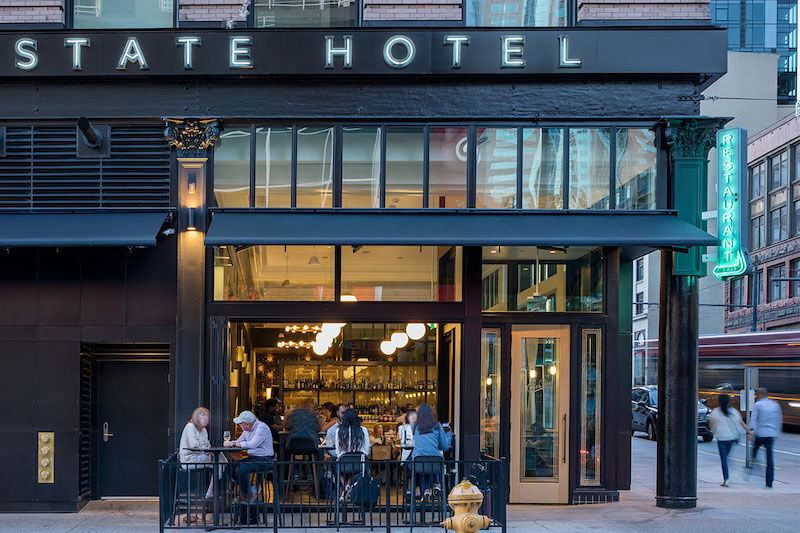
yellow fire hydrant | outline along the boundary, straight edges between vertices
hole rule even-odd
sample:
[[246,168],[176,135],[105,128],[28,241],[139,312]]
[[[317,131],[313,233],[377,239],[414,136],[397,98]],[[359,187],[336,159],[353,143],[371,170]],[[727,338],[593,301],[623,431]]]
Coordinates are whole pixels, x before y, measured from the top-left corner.
[[454,515],[444,520],[441,524],[448,530],[453,530],[457,533],[472,533],[488,527],[491,523],[491,519],[487,516],[476,514],[483,501],[483,494],[477,487],[467,480],[463,480],[453,488],[448,496],[448,500],[449,506],[453,509]]

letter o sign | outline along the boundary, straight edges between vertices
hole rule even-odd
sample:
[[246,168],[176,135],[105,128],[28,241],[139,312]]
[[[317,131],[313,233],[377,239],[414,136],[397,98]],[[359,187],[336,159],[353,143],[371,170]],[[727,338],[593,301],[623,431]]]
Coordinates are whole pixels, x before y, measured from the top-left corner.
[[[403,35],[396,35],[387,40],[384,46],[383,51],[384,62],[391,67],[399,69],[409,66],[413,61],[415,56],[416,50],[414,42],[408,37]],[[405,50],[405,54],[401,57],[394,56],[394,48],[398,45],[402,46]]]

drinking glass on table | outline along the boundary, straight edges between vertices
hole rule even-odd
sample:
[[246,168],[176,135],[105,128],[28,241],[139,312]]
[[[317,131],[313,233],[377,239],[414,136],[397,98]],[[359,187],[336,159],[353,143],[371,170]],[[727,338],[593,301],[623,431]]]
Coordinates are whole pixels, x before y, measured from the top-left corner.
[[225,430],[223,433],[223,437],[224,441],[230,441],[231,437],[231,433],[229,430]]

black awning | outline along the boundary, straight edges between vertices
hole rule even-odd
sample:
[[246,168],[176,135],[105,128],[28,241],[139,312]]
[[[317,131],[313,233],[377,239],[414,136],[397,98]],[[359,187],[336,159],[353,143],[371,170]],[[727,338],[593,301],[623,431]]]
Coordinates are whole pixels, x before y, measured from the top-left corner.
[[672,215],[660,213],[648,214],[608,213],[604,214],[568,213],[519,213],[499,214],[495,212],[369,212],[263,212],[218,212],[214,215],[204,242],[208,245],[252,245],[261,244],[284,245],[450,245],[477,246],[491,245],[520,246],[543,245],[564,246],[717,246],[718,239]]
[[82,246],[154,246],[158,234],[168,214],[165,210],[160,212],[112,213],[24,213],[0,214],[0,247],[59,247]]

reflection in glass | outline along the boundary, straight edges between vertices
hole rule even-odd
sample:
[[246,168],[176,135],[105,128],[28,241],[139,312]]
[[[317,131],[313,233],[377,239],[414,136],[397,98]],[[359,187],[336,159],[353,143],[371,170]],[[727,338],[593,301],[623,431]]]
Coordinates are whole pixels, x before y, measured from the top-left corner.
[[355,296],[360,301],[461,301],[461,249],[457,247],[405,246],[358,246],[360,247],[342,247],[342,294]]
[[600,409],[601,387],[601,331],[597,329],[584,329],[582,333],[581,378],[580,457],[580,485],[600,485],[601,431],[601,413]]
[[214,300],[247,301],[332,301],[334,294],[334,246],[272,246],[260,245],[241,248],[233,246],[214,247]]
[[516,209],[517,181],[517,128],[477,128],[476,208],[499,209]]
[[293,1],[267,0],[255,0],[255,24],[256,28],[277,27],[313,27],[320,28],[343,27],[357,26],[357,5],[356,1],[334,0],[320,0],[306,3]]
[[332,206],[333,182],[334,129],[330,127],[303,127],[297,129],[297,207],[319,208]]
[[648,129],[636,128],[624,129],[617,130],[616,136],[616,208],[636,210],[641,209],[654,209],[656,204],[656,160],[655,131]]
[[570,128],[569,133],[569,209],[609,209],[610,180],[610,130],[605,128]]
[[481,403],[480,444],[481,450],[488,455],[495,458],[500,458],[499,440],[500,420],[500,377],[501,333],[500,328],[483,328],[481,334]]
[[584,247],[483,247],[482,310],[487,311],[568,312],[602,312],[603,260],[602,251]]
[[271,127],[257,128],[256,133],[256,182],[255,207],[291,207],[291,174],[292,152],[292,126]]
[[466,188],[468,143],[467,128],[432,128],[429,133],[429,187],[428,208],[467,208]]
[[162,0],[74,0],[73,15],[74,29],[122,29],[145,28],[172,28],[174,24],[174,16],[175,2]]
[[567,8],[567,0],[465,0],[467,10],[466,21],[466,26],[549,27],[566,26],[568,13]]
[[563,209],[564,130],[560,128],[524,128],[523,133],[522,190],[522,209]]
[[424,141],[424,129],[420,127],[387,127],[386,132],[386,159],[385,168],[386,194],[385,207],[390,208],[423,208]]
[[248,207],[250,191],[250,129],[231,129],[222,131],[214,152],[214,164],[213,189],[215,202],[217,207]]
[[380,208],[380,127],[353,127],[343,126],[342,131],[342,207],[349,208]]
[[556,338],[545,338],[523,337],[521,341],[521,385],[520,433],[521,437],[520,448],[520,482],[541,481],[558,482],[558,456],[560,427],[558,397],[558,376],[560,340]]

